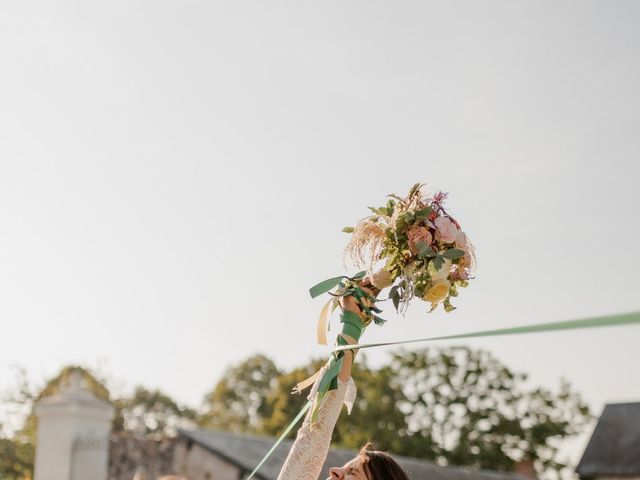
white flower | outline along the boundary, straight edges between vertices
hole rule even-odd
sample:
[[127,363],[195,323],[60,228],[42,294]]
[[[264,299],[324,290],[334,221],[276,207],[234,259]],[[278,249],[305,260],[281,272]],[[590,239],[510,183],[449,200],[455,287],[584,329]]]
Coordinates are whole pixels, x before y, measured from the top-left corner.
[[382,290],[387,287],[391,286],[393,284],[393,280],[391,275],[386,269],[382,268],[374,274],[371,280],[373,285],[380,290]]

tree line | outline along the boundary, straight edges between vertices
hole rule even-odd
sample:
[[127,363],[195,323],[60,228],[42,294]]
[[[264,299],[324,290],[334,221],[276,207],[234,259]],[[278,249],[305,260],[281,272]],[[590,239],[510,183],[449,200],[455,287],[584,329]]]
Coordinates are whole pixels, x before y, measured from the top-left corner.
[[[394,352],[386,365],[373,369],[361,358],[354,368],[353,375],[359,393],[351,417],[341,417],[334,433],[333,446],[356,449],[371,439],[378,448],[397,454],[429,460],[439,464],[508,471],[513,470],[516,461],[533,460],[539,474],[547,478],[560,477],[570,469],[559,455],[560,442],[581,432],[592,419],[587,405],[565,380],[555,389],[529,386],[526,374],[514,372],[486,351],[459,346]],[[181,404],[164,392],[139,385],[128,395],[111,395],[108,381],[90,369],[76,365],[67,366],[42,386],[32,384],[23,373],[17,376],[14,387],[3,399],[3,403],[17,405],[26,413],[17,429],[8,430],[0,425],[0,479],[23,480],[32,478],[36,428],[34,404],[40,398],[57,393],[73,371],[80,372],[87,388],[100,398],[112,402],[116,410],[113,431],[159,438],[175,435],[177,428],[210,428],[239,433],[278,435],[303,406],[307,396],[291,394],[293,386],[319,369],[324,361],[318,360],[287,371],[281,370],[269,357],[256,355],[229,367],[198,408]]]

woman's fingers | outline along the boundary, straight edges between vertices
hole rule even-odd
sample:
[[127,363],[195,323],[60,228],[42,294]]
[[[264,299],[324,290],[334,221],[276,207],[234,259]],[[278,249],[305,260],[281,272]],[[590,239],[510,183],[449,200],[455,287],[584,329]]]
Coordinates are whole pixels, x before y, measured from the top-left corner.
[[[343,309],[357,314],[360,318],[365,319],[367,315],[361,310],[355,297],[350,295],[339,298],[340,304]],[[371,286],[367,279],[366,279],[360,283],[360,288],[370,296],[375,298],[377,295],[375,287]],[[367,307],[371,307],[375,303],[366,297],[363,297],[360,302]]]

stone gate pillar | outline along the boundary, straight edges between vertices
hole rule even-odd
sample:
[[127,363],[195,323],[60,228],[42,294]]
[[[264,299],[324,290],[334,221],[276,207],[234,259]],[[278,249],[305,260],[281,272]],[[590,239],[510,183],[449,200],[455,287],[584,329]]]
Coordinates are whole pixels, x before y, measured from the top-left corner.
[[109,436],[114,409],[110,404],[99,399],[83,388],[81,373],[74,372],[70,376],[69,383],[59,394],[41,399],[36,406],[36,415],[38,419],[38,425],[34,480],[107,480],[108,466]]

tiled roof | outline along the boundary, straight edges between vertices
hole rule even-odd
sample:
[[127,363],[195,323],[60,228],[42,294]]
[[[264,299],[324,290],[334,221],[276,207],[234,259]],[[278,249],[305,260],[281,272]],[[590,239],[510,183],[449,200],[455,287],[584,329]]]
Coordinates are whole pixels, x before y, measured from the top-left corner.
[[590,478],[598,476],[640,476],[640,402],[606,405],[594,431],[576,471],[581,478]]
[[[272,446],[274,442],[273,438],[230,433],[204,429],[197,430],[180,430],[179,434],[184,438],[188,439],[234,464],[246,472],[250,472],[257,465],[264,455]],[[511,473],[472,470],[455,467],[444,467],[422,460],[394,455],[395,459],[407,470],[413,480],[425,479],[434,480],[524,480],[521,476]],[[278,447],[259,472],[257,476],[263,480],[276,480],[280,470],[293,442],[285,439]],[[320,478],[325,478],[329,476],[328,469],[333,466],[341,466],[356,455],[356,451],[341,449],[331,449],[322,471]]]

